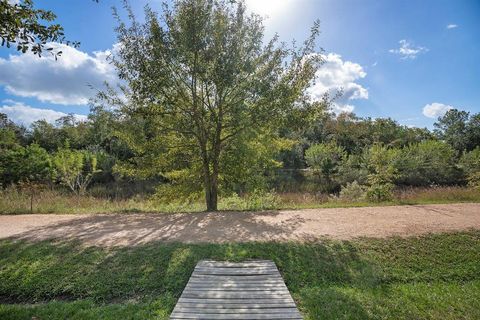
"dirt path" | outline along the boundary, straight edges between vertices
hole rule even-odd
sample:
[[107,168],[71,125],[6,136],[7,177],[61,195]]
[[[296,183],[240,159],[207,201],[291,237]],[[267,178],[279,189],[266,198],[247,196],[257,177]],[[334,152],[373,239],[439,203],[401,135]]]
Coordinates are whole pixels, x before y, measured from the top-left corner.
[[77,239],[88,245],[111,246],[131,246],[156,241],[205,242],[258,241],[307,241],[326,237],[338,239],[349,239],[357,237],[379,237],[421,235],[426,233],[462,230],[473,228],[480,229],[480,204],[450,204],[446,205],[427,205],[326,209],[286,210],[266,212],[233,212],[174,214],[68,215],[0,215],[0,238],[26,239],[36,241],[48,239]]

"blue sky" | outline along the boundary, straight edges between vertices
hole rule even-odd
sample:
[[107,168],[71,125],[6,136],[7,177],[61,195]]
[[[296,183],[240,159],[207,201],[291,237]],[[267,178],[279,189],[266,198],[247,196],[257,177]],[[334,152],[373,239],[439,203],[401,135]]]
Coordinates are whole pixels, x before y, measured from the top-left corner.
[[[334,111],[349,110],[361,116],[378,117],[390,117],[405,125],[431,128],[436,117],[452,107],[476,113],[480,111],[480,0],[448,1],[431,0],[415,1],[330,0],[246,0],[251,10],[266,16],[266,38],[278,32],[282,41],[290,42],[293,38],[300,42],[306,37],[314,20],[318,18],[321,22],[321,33],[317,44],[324,49],[326,63],[319,73],[317,84],[311,89],[312,97],[327,91],[335,92],[341,86],[345,94],[334,106]],[[99,4],[89,0],[65,1],[61,0],[37,1],[36,6],[56,12],[68,38],[81,41],[80,49],[63,48],[64,54],[57,63],[48,57],[40,59],[29,55],[17,56],[16,52],[0,47],[0,112],[5,112],[14,120],[27,124],[36,119],[43,118],[52,121],[63,113],[88,114],[88,99],[94,92],[89,85],[100,89],[104,80],[115,81],[115,70],[104,61],[116,42],[114,30],[115,22],[111,14],[112,5],[121,6],[121,1],[101,0]],[[141,17],[143,6],[148,2],[155,9],[160,9],[160,1],[138,1],[130,1]]]

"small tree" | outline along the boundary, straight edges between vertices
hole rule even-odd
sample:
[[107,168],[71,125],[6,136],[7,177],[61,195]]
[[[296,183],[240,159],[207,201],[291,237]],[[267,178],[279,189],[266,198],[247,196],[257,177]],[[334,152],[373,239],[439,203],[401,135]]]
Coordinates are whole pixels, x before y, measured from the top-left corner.
[[344,158],[346,158],[346,153],[343,147],[337,145],[336,142],[332,142],[328,143],[322,144],[317,144],[312,146],[306,150],[305,157],[307,163],[309,167],[313,169],[319,174],[321,179],[325,181],[327,189],[331,189],[333,182],[333,177],[338,171],[338,169]]
[[368,162],[368,166],[370,173],[367,179],[370,186],[367,192],[367,195],[370,200],[377,201],[386,201],[391,199],[393,195],[394,184],[393,183],[398,174],[398,170],[395,166],[395,162],[398,157],[399,149],[388,148],[382,145],[376,144],[368,150],[366,158]]
[[75,193],[78,195],[83,195],[91,181],[95,173],[99,172],[96,167],[97,165],[97,161],[96,157],[93,153],[83,150],[72,150],[67,146],[58,150],[53,158],[58,177],[62,184],[70,188]]

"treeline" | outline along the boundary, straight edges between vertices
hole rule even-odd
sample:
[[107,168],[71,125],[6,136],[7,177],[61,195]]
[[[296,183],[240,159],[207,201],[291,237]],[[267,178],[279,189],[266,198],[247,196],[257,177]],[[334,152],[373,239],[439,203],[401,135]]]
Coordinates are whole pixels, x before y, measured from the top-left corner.
[[308,173],[313,176],[314,186],[317,190],[328,193],[337,193],[354,183],[353,189],[360,185],[371,200],[386,200],[391,197],[394,186],[421,186],[466,185],[478,187],[480,183],[480,114],[471,115],[466,111],[450,110],[435,123],[433,132],[425,128],[412,128],[400,125],[391,119],[361,119],[352,114],[342,114],[338,117],[326,116],[309,128],[302,132],[298,139],[303,142],[282,155],[283,163],[290,168],[309,168]]
[[[78,122],[71,116],[61,118],[54,125],[39,120],[29,128],[18,127],[3,115],[1,121],[0,183],[4,186],[24,185],[33,190],[38,186],[63,186],[80,195],[88,191],[89,185],[106,186],[123,182],[132,187],[139,181],[148,180],[155,188],[157,199],[166,201],[186,199],[197,201],[203,197],[206,210],[217,211],[219,197],[287,190],[284,177],[286,172],[309,176],[309,191],[367,196],[375,200],[388,199],[394,187],[403,185],[460,184],[478,185],[480,129],[480,115],[452,109],[437,121],[434,131],[405,127],[390,119],[359,118],[352,114],[332,115],[328,111],[337,96],[312,97],[308,90],[325,62],[316,43],[320,30],[320,22],[315,20],[304,42],[282,43],[277,35],[266,40],[262,18],[249,12],[242,1],[174,0],[170,9],[164,6],[159,14],[146,6],[144,19],[136,19],[131,8],[125,3],[127,21],[114,9],[118,49],[109,59],[122,84],[107,84],[91,102],[92,109],[87,122]],[[289,188],[302,191],[301,180],[292,179]]]
[[[366,196],[373,200],[387,200],[395,186],[468,185],[475,187],[480,186],[480,115],[451,109],[436,122],[434,131],[403,126],[391,119],[360,118],[352,114],[342,114],[337,117],[325,112],[306,128],[291,130],[287,127],[280,129],[279,134],[285,143],[271,159],[257,159],[261,164],[248,171],[248,175],[238,172],[236,181],[223,184],[222,192],[226,194],[254,192],[260,189],[283,191],[287,188],[282,176],[287,172],[310,177],[311,185],[309,191],[348,194],[353,192],[355,197]],[[126,168],[142,165],[134,160],[138,150],[133,150],[121,139],[122,122],[113,112],[100,108],[93,108],[88,121],[78,121],[72,116],[61,117],[54,125],[44,121],[36,121],[28,128],[12,123],[5,114],[0,114],[0,183],[4,187],[14,184],[27,186],[38,185],[56,186],[60,185],[80,195],[85,193],[90,184],[106,185],[123,181],[150,179],[158,187],[157,192],[176,197],[168,190],[173,182],[159,172],[156,176],[129,175]],[[294,179],[288,188],[300,190],[295,184],[300,182]]]

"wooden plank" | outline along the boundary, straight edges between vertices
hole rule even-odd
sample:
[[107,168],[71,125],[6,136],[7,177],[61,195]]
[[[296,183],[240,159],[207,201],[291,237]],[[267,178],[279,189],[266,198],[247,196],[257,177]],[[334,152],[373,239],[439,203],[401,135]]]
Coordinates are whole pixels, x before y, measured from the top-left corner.
[[[248,307],[226,308],[222,309],[214,308],[199,307],[195,308],[187,306],[184,306],[176,308],[176,312],[185,313],[197,313],[195,314],[204,313],[231,314],[243,313],[252,314],[261,314],[267,312],[263,309],[259,308],[253,309]],[[268,313],[293,313],[298,314],[298,310],[294,307],[290,307],[288,308],[268,308]]]
[[259,299],[261,298],[255,299],[233,299],[217,298],[213,299],[197,298],[186,298],[182,297],[177,301],[180,303],[186,303],[184,302],[192,303],[219,304],[223,303],[238,304],[269,304],[276,303],[274,304],[285,303],[293,303],[293,299],[289,298],[275,298]]
[[202,282],[196,281],[198,282],[191,282],[191,281],[187,283],[187,286],[196,287],[200,287],[204,286],[213,288],[214,287],[224,287],[222,288],[231,287],[239,288],[246,287],[277,287],[286,288],[286,285],[280,281],[274,282],[263,282],[259,281],[255,282],[241,282],[243,281],[235,282]]
[[271,267],[276,267],[273,261],[258,261],[236,262],[229,262],[209,261],[203,260],[198,263],[197,266],[222,267],[240,267],[245,268],[261,266],[260,267],[266,266]]
[[190,292],[217,291],[232,291],[236,292],[240,291],[245,292],[271,292],[276,293],[274,292],[279,292],[285,288],[281,287],[267,287],[263,286],[253,287],[194,287],[188,286],[184,289],[189,291]]
[[250,281],[254,280],[265,281],[276,281],[283,282],[282,278],[278,276],[273,274],[267,275],[201,275],[195,274],[189,279],[193,281],[197,281],[204,280],[202,281],[212,280],[217,282],[232,281],[238,280],[242,281]]
[[254,293],[256,292],[248,293],[237,292],[223,291],[201,291],[191,292],[187,291],[182,294],[185,298],[199,298],[212,299],[216,298],[225,299],[262,299],[283,298],[287,299],[291,296],[288,292],[272,293]]
[[300,314],[278,270],[272,261],[264,260],[254,260],[240,263],[236,262],[220,262],[205,260],[198,263],[172,313],[170,319],[208,319],[212,320],[233,319],[251,320],[256,319],[303,319]]
[[186,313],[181,313],[180,312],[172,314],[171,319],[188,319],[207,320],[234,319],[251,320],[266,319],[270,320],[279,319],[302,319],[301,314],[280,314],[274,313],[252,314],[227,314],[205,313],[200,314]]
[[219,303],[221,304],[211,303],[199,303],[183,302],[176,308],[186,307],[193,308],[193,309],[197,308],[214,309],[236,309],[241,308],[246,306],[249,310],[264,309],[280,309],[284,308],[286,309],[293,308],[297,308],[293,302],[289,303],[270,303],[258,304],[252,303],[244,305],[245,304]]

